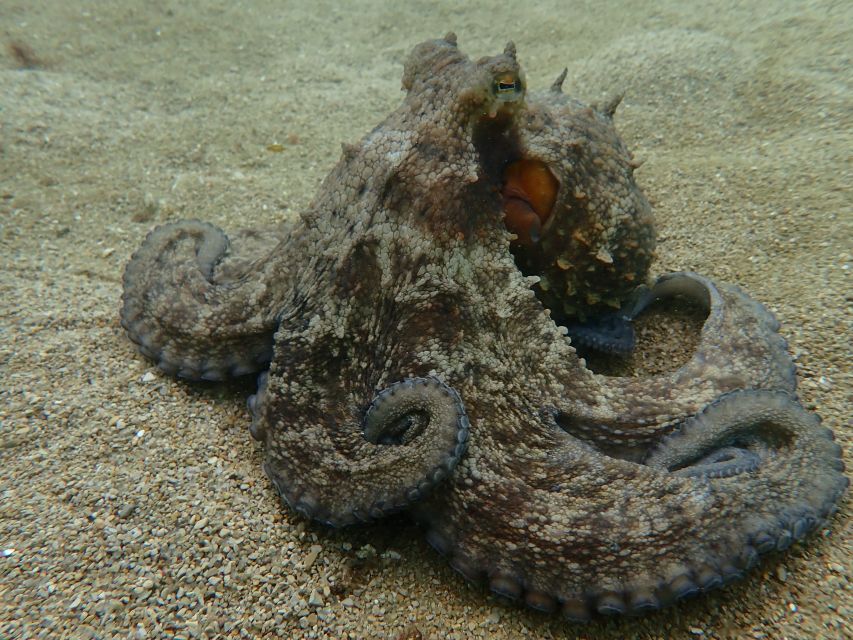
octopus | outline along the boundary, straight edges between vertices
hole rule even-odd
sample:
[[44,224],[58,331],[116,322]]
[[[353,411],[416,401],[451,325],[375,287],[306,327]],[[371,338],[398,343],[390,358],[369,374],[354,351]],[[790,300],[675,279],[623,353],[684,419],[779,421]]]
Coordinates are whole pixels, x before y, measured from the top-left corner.
[[[530,607],[582,622],[600,614],[640,614],[727,584],[751,570],[764,554],[785,549],[817,529],[835,512],[849,482],[832,432],[797,399],[795,369],[774,316],[740,289],[687,271],[650,278],[656,234],[650,206],[633,177],[637,165],[613,126],[616,102],[590,107],[562,93],[565,71],[547,91],[529,92],[512,42],[500,55],[471,61],[450,35],[415,46],[403,67],[403,103],[356,145],[348,145],[305,213],[280,228],[231,234],[196,219],[167,224],[153,230],[126,266],[121,321],[131,341],[165,373],[191,380],[221,380],[256,373],[258,389],[249,399],[252,436],[264,445],[264,469],[282,500],[294,512],[332,527],[357,526],[405,510],[424,527],[426,538],[462,576]],[[639,375],[607,375],[593,370],[583,352],[631,353],[634,327],[653,306],[692,303],[702,315],[685,361],[662,371]]]

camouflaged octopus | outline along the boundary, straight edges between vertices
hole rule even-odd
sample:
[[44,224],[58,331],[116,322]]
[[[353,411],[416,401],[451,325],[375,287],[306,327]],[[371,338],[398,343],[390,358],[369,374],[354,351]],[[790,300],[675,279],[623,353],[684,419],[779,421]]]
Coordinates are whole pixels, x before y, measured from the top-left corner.
[[[367,522],[406,508],[425,526],[428,539],[467,579],[486,582],[494,592],[581,621],[597,613],[641,613],[730,582],[754,566],[762,554],[787,547],[819,527],[834,511],[848,483],[833,434],[796,401],[794,368],[772,315],[735,287],[719,285],[693,273],[671,273],[644,287],[656,242],[649,205],[633,180],[633,160],[611,124],[615,102],[596,110],[562,95],[562,76],[548,91],[528,95],[512,43],[499,55],[472,62],[458,50],[454,35],[417,45],[404,65],[404,103],[356,146],[348,146],[307,211],[287,228],[231,236],[199,220],[168,224],[155,229],[126,266],[121,322],[141,352],[169,374],[212,381],[260,371],[258,392],[250,398],[251,434],[265,445],[265,470],[283,500],[300,514],[335,527]],[[624,329],[609,332],[603,319],[616,308],[623,328],[658,299],[688,299],[706,312],[691,358],[671,372],[642,376],[606,376],[593,372],[575,348],[579,342],[618,352]]]

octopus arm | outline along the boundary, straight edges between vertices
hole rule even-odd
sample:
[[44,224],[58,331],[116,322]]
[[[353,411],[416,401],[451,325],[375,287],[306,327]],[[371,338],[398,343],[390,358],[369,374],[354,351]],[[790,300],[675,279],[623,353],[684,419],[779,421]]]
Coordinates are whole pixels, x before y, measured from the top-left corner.
[[529,438],[548,443],[549,455],[518,462],[511,471],[477,455],[476,443],[482,432],[471,434],[475,458],[464,466],[477,469],[477,476],[459,479],[470,487],[463,503],[454,495],[417,504],[414,512],[429,528],[428,539],[469,579],[486,582],[495,593],[525,601],[529,606],[547,611],[560,610],[569,619],[584,620],[595,614],[642,613],[731,582],[755,566],[762,554],[784,549],[817,529],[834,511],[847,486],[839,449],[828,429],[789,394],[780,391],[748,390],[725,394],[660,442],[643,464],[609,458],[569,435],[555,438],[555,427],[531,422],[524,429]]
[[[786,341],[778,334],[779,324],[770,312],[736,287],[716,284],[707,278],[691,272],[679,272],[660,277],[653,286],[639,294],[622,312],[627,318],[635,318],[656,300],[674,297],[683,297],[705,308],[707,313],[695,352],[686,363],[674,371],[650,377],[616,377],[596,376],[593,383],[574,388],[568,385],[566,410],[560,413],[560,422],[570,432],[592,441],[648,443],[671,430],[676,422],[696,413],[722,394],[739,389],[775,389],[793,393],[796,386],[795,368],[788,354]],[[595,403],[588,402],[590,397],[597,399]]]
[[142,354],[153,360],[167,373],[194,380],[217,380],[259,371],[267,366],[272,353],[273,337],[281,311],[286,305],[290,288],[282,285],[292,277],[288,269],[290,252],[287,246],[278,248],[274,259],[267,257],[273,246],[287,238],[287,229],[264,233],[245,232],[235,237],[234,248],[228,237],[215,226],[194,219],[160,226],[152,231],[127,265],[123,279],[124,287],[121,323]]
[[299,417],[282,422],[283,402],[292,407],[297,406],[299,392],[294,388],[273,392],[262,374],[259,392],[248,401],[254,414],[253,435],[266,441],[267,453],[264,468],[283,500],[302,515],[336,527],[370,521],[403,509],[420,500],[452,473],[467,447],[469,424],[461,399],[455,391],[435,378],[409,378],[390,385],[375,394],[366,409],[330,398],[312,398],[311,407],[298,407]]

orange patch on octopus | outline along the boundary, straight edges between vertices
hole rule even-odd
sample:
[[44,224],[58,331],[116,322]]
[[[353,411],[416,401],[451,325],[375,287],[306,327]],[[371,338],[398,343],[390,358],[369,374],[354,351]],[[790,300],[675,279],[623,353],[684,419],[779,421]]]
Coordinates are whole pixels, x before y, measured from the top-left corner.
[[556,199],[559,183],[545,163],[535,159],[521,159],[508,164],[504,171],[502,193],[506,228],[518,238],[512,242],[526,246],[530,246],[539,240],[542,227],[550,216]]

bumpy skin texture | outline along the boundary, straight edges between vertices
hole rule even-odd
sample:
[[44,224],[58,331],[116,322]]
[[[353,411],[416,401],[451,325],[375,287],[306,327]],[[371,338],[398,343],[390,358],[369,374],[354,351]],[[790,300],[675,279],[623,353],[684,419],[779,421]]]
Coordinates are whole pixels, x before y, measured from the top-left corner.
[[[633,179],[631,157],[611,126],[613,104],[599,111],[562,96],[558,82],[546,94],[528,96],[512,44],[499,56],[470,62],[450,37],[417,45],[404,67],[404,103],[356,146],[347,147],[309,209],[294,226],[265,234],[244,232],[229,242],[221,231],[198,220],[167,225],[153,231],[126,268],[122,324],[143,352],[167,372],[194,379],[217,379],[265,369],[249,405],[253,415],[251,434],[265,443],[265,470],[286,502],[305,515],[338,527],[408,508],[426,526],[428,538],[463,575],[530,606],[580,620],[599,613],[644,612],[734,579],[755,564],[759,554],[786,547],[815,529],[833,512],[848,483],[833,435],[796,401],[794,369],[772,315],[734,286],[722,286],[692,273],[670,274],[643,288],[655,242],[649,206]],[[558,320],[591,316],[618,305],[629,321],[657,298],[687,297],[708,310],[695,351],[683,367],[652,377],[605,377],[588,370]],[[503,223],[502,178],[504,168],[520,158],[544,161],[560,186],[553,209],[537,240],[520,247]]]

